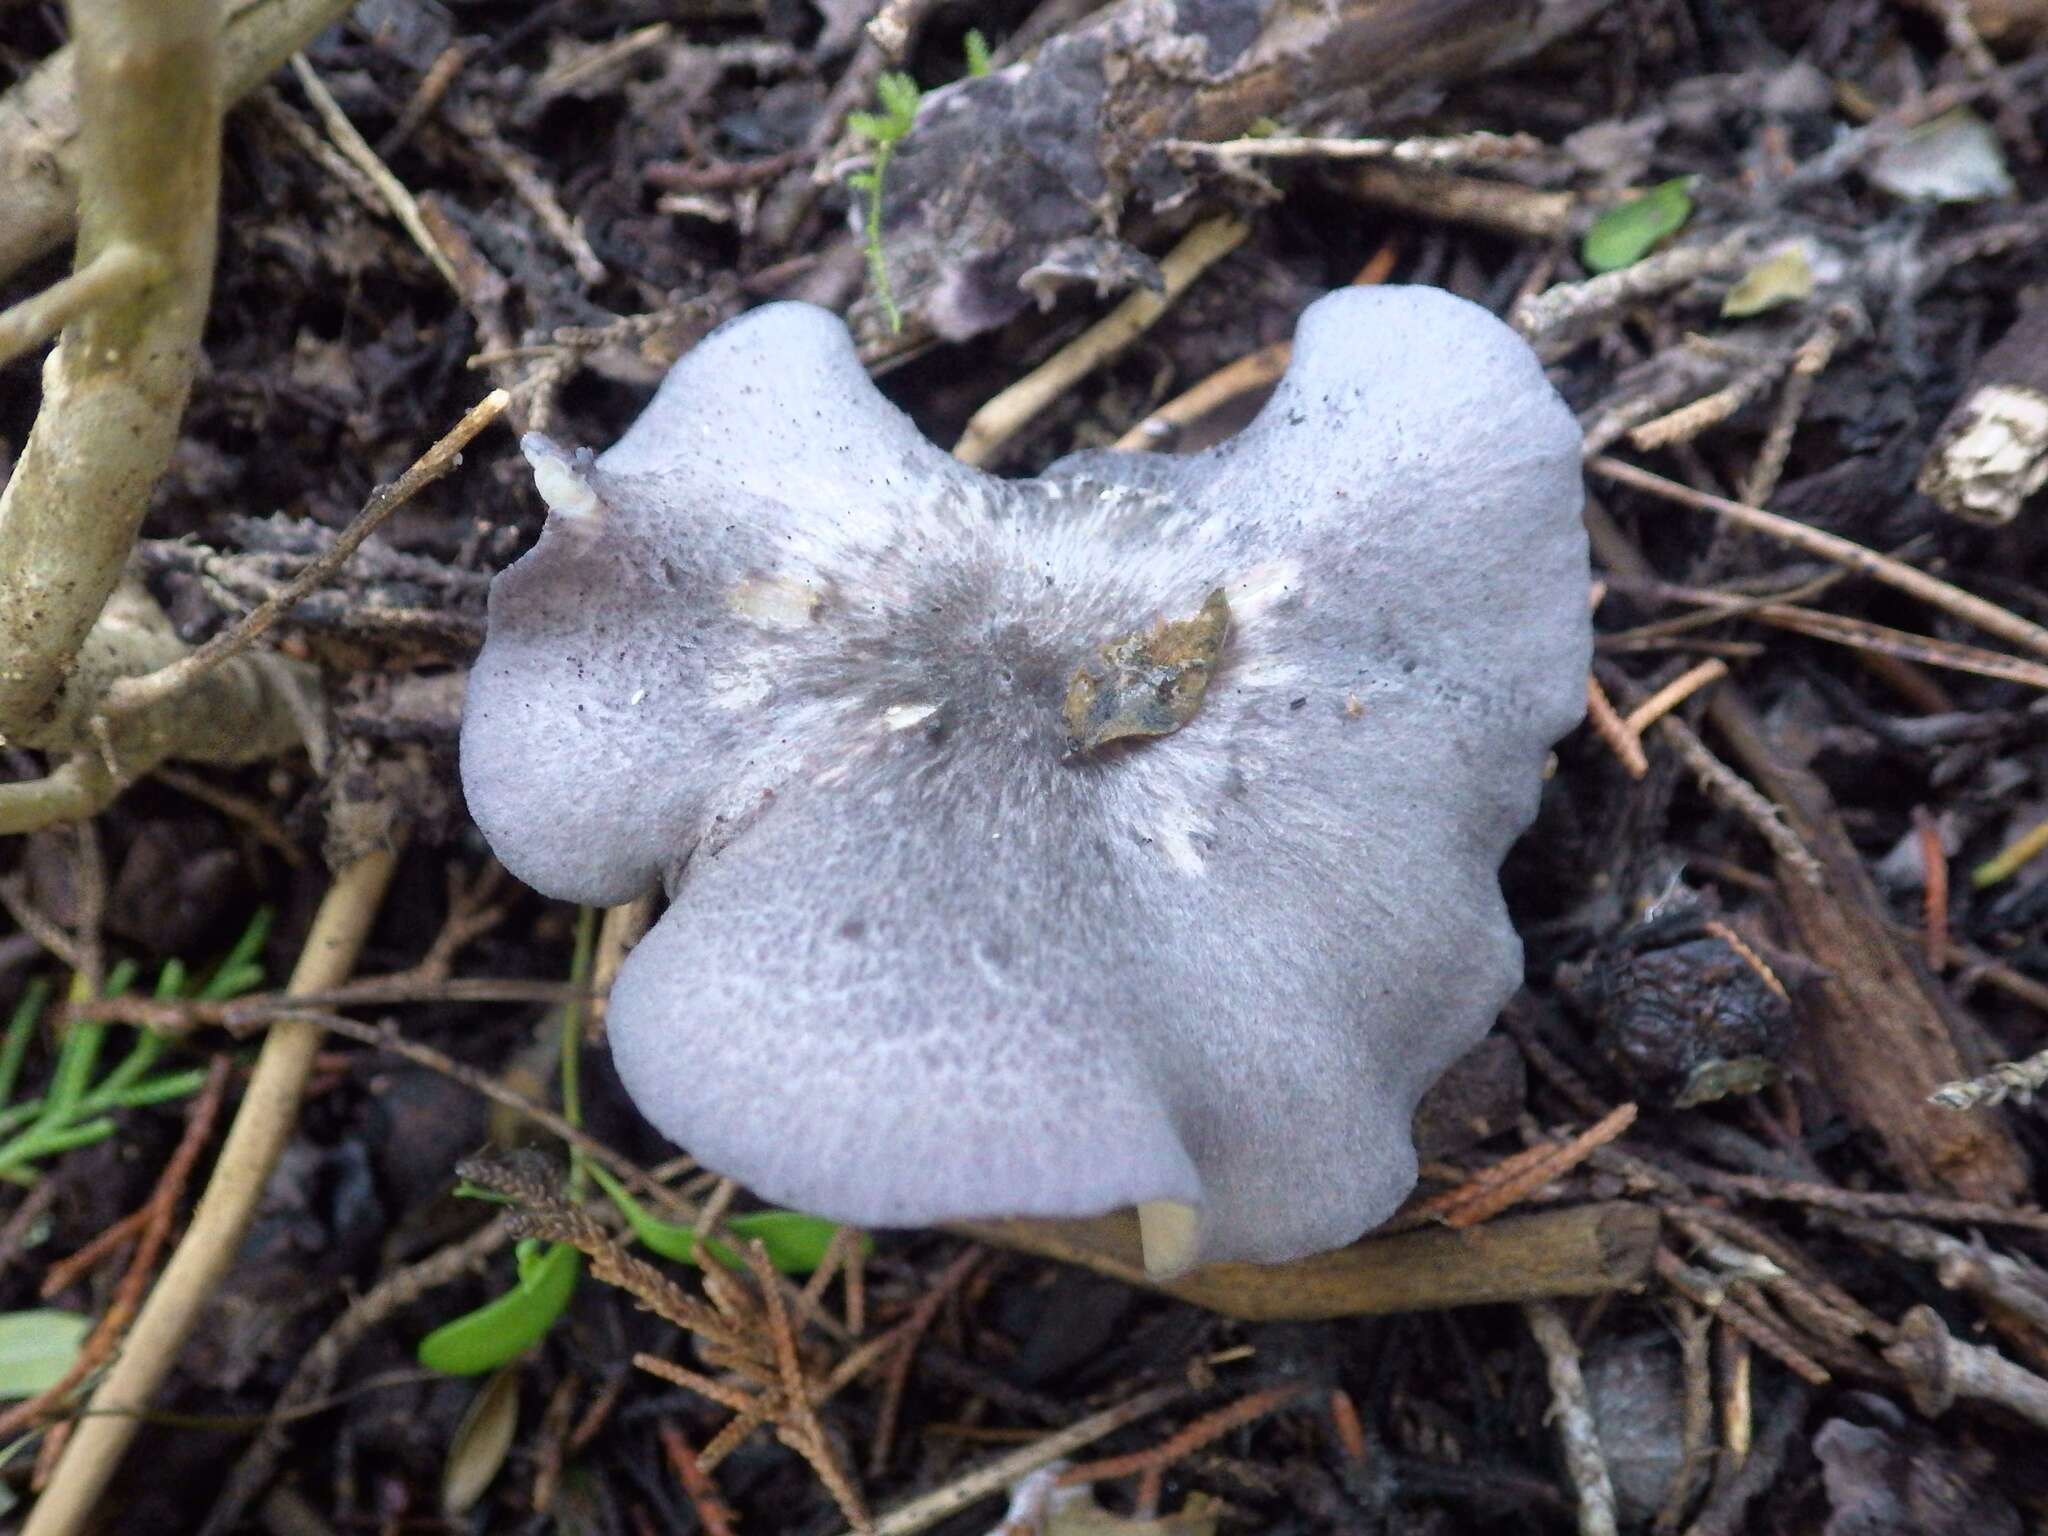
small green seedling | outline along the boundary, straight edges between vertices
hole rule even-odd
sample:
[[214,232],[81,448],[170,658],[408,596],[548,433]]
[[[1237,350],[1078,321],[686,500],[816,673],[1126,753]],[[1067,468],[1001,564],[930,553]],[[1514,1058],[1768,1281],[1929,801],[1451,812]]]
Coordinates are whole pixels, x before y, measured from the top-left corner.
[[575,1292],[582,1265],[582,1255],[572,1245],[525,1240],[516,1246],[518,1281],[514,1288],[487,1304],[432,1331],[418,1344],[417,1359],[425,1368],[450,1375],[478,1375],[508,1363],[543,1338],[566,1309]]
[[[201,1069],[153,1072],[167,1044],[153,1031],[138,1031],[135,1044],[113,1069],[94,1081],[111,1026],[100,1020],[76,1019],[63,1034],[46,1094],[17,1104],[11,1102],[30,1040],[48,997],[47,983],[31,982],[12,1014],[0,1046],[0,1146],[0,1178],[32,1185],[38,1160],[107,1139],[115,1130],[115,1112],[185,1097],[197,1090],[205,1078]],[[189,997],[222,1002],[254,989],[264,978],[256,959],[267,935],[272,914],[259,910],[213,975],[195,988],[189,986],[186,965],[174,958],[161,970],[155,992],[158,999]],[[106,977],[105,996],[118,996],[133,983],[136,967],[123,961]],[[74,983],[74,999],[84,1000],[79,985]]]
[[1693,210],[1689,177],[1679,177],[1665,182],[1603,214],[1587,232],[1582,245],[1582,259],[1589,272],[1602,273],[1630,266],[1650,252],[1658,243],[1684,226]]
[[991,50],[984,34],[978,29],[971,29],[966,33],[963,44],[968,78],[979,78],[987,76],[992,70]]
[[865,197],[864,251],[874,293],[893,334],[902,331],[902,317],[890,286],[881,238],[883,179],[895,148],[909,135],[922,94],[913,78],[904,72],[884,72],[877,82],[879,112],[850,112],[846,123],[851,132],[874,146],[872,167],[849,178],[849,186]]
[[[773,1267],[786,1273],[807,1274],[821,1266],[840,1227],[821,1218],[786,1210],[765,1210],[728,1218],[724,1226],[735,1238],[760,1240]],[[608,1172],[591,1164],[590,1173],[621,1212],[637,1240],[653,1252],[673,1261],[701,1267],[698,1236],[691,1228],[652,1217]],[[719,1261],[732,1269],[744,1269],[744,1259],[714,1238],[701,1244]],[[863,1237],[863,1253],[871,1251],[872,1243]]]

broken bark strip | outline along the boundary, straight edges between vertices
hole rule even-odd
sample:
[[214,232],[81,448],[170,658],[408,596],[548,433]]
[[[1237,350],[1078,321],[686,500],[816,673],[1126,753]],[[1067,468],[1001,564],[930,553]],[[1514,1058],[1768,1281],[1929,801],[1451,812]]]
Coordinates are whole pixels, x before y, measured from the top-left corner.
[[1938,431],[1917,479],[1917,488],[1954,516],[1993,526],[2013,521],[2024,503],[2048,481],[2048,303],[2037,303],[2022,313],[2002,339],[1978,361],[1959,400]]
[[1780,807],[1807,848],[1819,858],[1827,881],[1823,888],[1793,877],[1779,880],[1779,892],[1805,954],[1830,973],[1812,988],[1806,1009],[1828,1087],[1855,1123],[1877,1135],[1905,1183],[1914,1190],[1952,1192],[1977,1201],[2010,1202],[2027,1190],[2029,1174],[2023,1155],[1995,1111],[1956,1112],[1930,1102],[1928,1095],[1940,1084],[1968,1074],[1952,1034],[1955,1006],[1940,983],[1892,934],[1882,915],[1882,900],[1820,779],[1776,749],[1753,710],[1733,687],[1717,690],[1709,716],[1744,767]]
[[883,235],[898,300],[911,325],[957,341],[1004,323],[1063,282],[1085,281],[1110,289],[1156,278],[1147,259],[1115,238],[1132,207],[1164,208],[1197,191],[1201,166],[1179,166],[1159,141],[1235,139],[1261,117],[1335,110],[1363,119],[1399,92],[1456,81],[1520,59],[1605,10],[1612,0],[1340,0],[1326,7],[1294,6],[1275,0],[1122,0],[1084,25],[1045,44],[1029,62],[933,91],[892,161],[884,190]]
[[1282,1265],[1213,1264],[1164,1282],[1146,1275],[1136,1217],[1129,1211],[1079,1221],[1022,1220],[969,1224],[954,1228],[978,1240],[1078,1265],[1129,1284],[1159,1290],[1222,1314],[1249,1320],[1314,1320],[1604,1293],[1642,1283],[1649,1275],[1660,1229],[1659,1216],[1646,1206],[1618,1200],[1503,1218],[1463,1231],[1427,1229],[1361,1239],[1345,1248]]

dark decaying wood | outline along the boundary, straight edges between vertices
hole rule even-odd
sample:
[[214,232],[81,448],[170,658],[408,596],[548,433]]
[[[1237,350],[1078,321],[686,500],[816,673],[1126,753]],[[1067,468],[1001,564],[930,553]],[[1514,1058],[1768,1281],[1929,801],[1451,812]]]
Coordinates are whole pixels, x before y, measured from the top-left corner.
[[1272,0],[1122,0],[1088,23],[1046,43],[1029,63],[934,91],[888,170],[883,225],[892,282],[910,326],[960,340],[1002,324],[1067,282],[1114,290],[1158,279],[1149,260],[1118,238],[1131,215],[1183,205],[1201,188],[1158,144],[1162,138],[1221,140],[1239,136],[1262,118],[1338,112],[1356,121],[1384,121],[1402,93],[1449,84],[1521,58],[1604,11],[1610,0],[1347,0],[1329,7]]

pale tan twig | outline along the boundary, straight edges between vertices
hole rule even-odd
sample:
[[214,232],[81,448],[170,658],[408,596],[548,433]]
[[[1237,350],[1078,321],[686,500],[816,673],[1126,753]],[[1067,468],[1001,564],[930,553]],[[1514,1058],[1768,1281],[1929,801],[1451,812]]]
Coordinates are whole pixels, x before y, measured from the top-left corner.
[[1787,460],[1791,444],[1820,375],[1825,371],[1845,334],[1846,322],[1842,317],[1831,315],[1812,336],[1801,344],[1763,442],[1741,485],[1741,500],[1748,505],[1762,506],[1775,491]]
[[1526,133],[1498,134],[1485,130],[1438,137],[1386,138],[1348,138],[1276,136],[1219,141],[1163,139],[1155,147],[1177,155],[1223,162],[1268,159],[1369,160],[1437,166],[1529,158],[1548,149],[1542,140]]
[[1549,1417],[1562,1444],[1566,1466],[1578,1496],[1578,1526],[1581,1536],[1615,1536],[1618,1528],[1612,1479],[1595,1427],[1576,1342],[1561,1312],[1551,1302],[1524,1303],[1523,1311],[1531,1333],[1545,1358],[1552,1399]]
[[336,146],[370,181],[389,210],[459,298],[463,291],[455,267],[430,230],[413,195],[388,167],[348,118],[301,52],[290,58],[295,75]]
[[1711,658],[1693,667],[1656,691],[1629,712],[1622,722],[1628,731],[1639,736],[1702,688],[1728,675],[1729,667],[1718,658]]
[[983,1463],[940,1488],[912,1500],[879,1517],[871,1536],[912,1536],[986,1498],[996,1496],[1023,1477],[1160,1410],[1186,1396],[1191,1389],[1184,1384],[1176,1383],[1151,1389],[1014,1451]]
[[551,186],[529,158],[499,136],[485,112],[466,108],[448,113],[450,123],[505,180],[519,198],[532,210],[542,227],[570,259],[580,279],[589,286],[604,282],[609,274],[575,220],[562,205]]
[[2048,1049],[2024,1059],[2000,1063],[1981,1076],[1942,1083],[1929,1095],[1930,1101],[1946,1108],[1968,1110],[1995,1105],[2010,1097],[2027,1105],[2048,1081]]
[[1106,316],[1033,371],[995,396],[974,413],[952,453],[969,465],[984,466],[1035,417],[1096,368],[1120,352],[1150,327],[1206,269],[1235,249],[1249,233],[1249,226],[1233,215],[1219,215],[1194,226],[1159,264],[1165,287],[1158,294],[1144,289],[1124,299]]
[[[322,1036],[318,1025],[282,1022],[266,1039],[212,1174],[183,1238],[134,1322],[126,1346],[97,1388],[84,1418],[22,1529],[22,1536],[72,1536],[83,1527],[191,1329],[237,1254],[259,1196],[296,1121],[299,1100]],[[377,851],[339,872],[323,900],[291,977],[291,989],[309,992],[345,980],[373,920],[395,864],[395,854]]]
[[1285,371],[1291,358],[1292,343],[1283,339],[1256,350],[1214,372],[1177,397],[1167,401],[1119,437],[1112,446],[1119,451],[1143,451],[1162,446],[1178,432],[1228,401],[1275,383]]
[[[70,323],[42,371],[43,399],[20,457],[0,494],[0,732],[18,745],[60,747],[42,738],[81,652],[122,576],[153,487],[168,465],[198,362],[215,258],[222,84],[219,0],[110,0],[72,9],[73,60],[82,166],[83,218],[76,255],[79,287],[56,307],[70,311]],[[127,287],[121,301],[71,302],[102,281],[91,273],[104,252],[117,252],[114,271],[145,263],[157,280]]]
[[0,368],[51,337],[92,308],[124,299],[161,275],[160,264],[146,252],[124,241],[108,246],[86,264],[43,291],[0,312]]
[[[1111,446],[1118,451],[1146,451],[1164,447],[1177,433],[1229,401],[1277,382],[1288,366],[1292,353],[1292,342],[1283,339],[1227,364],[1153,411],[1126,432]],[[1401,253],[1397,237],[1385,240],[1351,280],[1350,286],[1373,286],[1387,281]]]

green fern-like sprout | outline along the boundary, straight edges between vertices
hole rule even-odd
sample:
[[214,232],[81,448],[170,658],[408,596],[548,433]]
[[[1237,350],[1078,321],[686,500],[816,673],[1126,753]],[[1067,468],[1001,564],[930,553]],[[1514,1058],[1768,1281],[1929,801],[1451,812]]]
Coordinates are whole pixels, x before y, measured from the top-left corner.
[[[155,1071],[167,1041],[152,1031],[140,1030],[123,1058],[103,1075],[99,1069],[112,1026],[85,1016],[70,1023],[59,1043],[45,1094],[15,1103],[14,1096],[30,1040],[50,992],[40,981],[27,987],[0,1036],[0,1181],[33,1185],[39,1161],[113,1136],[116,1112],[184,1097],[198,1090],[206,1075],[199,1069]],[[175,958],[164,964],[154,993],[158,999],[190,997],[223,1002],[259,986],[264,974],[258,961],[272,917],[267,908],[256,913],[230,952],[203,982],[193,983],[183,962]],[[107,974],[103,996],[118,997],[135,981],[136,966],[124,961]],[[81,983],[73,983],[72,1002],[90,1001]]]
[[985,35],[978,29],[970,29],[965,35],[963,44],[965,54],[967,75],[971,78],[979,78],[990,74],[992,66],[991,51]]
[[881,237],[883,182],[892,153],[912,129],[921,93],[915,81],[906,73],[886,72],[877,81],[878,112],[850,112],[846,123],[851,132],[874,146],[872,167],[849,178],[849,185],[865,198],[864,250],[871,286],[893,334],[902,331],[902,317],[890,285]]

